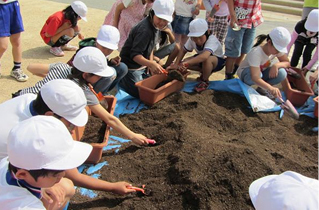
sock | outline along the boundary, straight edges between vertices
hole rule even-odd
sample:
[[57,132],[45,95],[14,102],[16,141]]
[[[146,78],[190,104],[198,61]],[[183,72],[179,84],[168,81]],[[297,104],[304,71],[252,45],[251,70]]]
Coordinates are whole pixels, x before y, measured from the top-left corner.
[[232,72],[233,76],[235,74],[239,66],[240,65],[234,64],[234,68]]
[[21,62],[14,62],[14,66],[12,70],[15,70],[21,68]]
[[226,73],[225,75],[225,79],[228,80],[229,79],[233,79],[234,78],[233,74],[234,75],[233,73]]

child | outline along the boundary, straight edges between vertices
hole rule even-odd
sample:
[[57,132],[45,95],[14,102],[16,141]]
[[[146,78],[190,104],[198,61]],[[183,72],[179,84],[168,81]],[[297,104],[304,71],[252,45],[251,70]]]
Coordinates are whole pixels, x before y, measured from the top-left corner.
[[[73,140],[69,132],[60,120],[53,117],[45,116],[36,116],[19,123],[11,129],[8,138],[8,157],[1,160],[0,165],[0,203],[1,209],[63,209],[69,200],[75,193],[73,183],[69,180],[65,178],[65,170],[73,169],[83,164],[93,150],[91,145]],[[43,193],[52,187],[61,189],[64,194],[62,198],[51,203],[42,197]]]
[[[309,15],[306,19],[302,20],[297,23],[291,36],[291,41],[287,48],[289,52],[294,43],[294,49],[293,54],[291,60],[291,66],[295,68],[298,64],[302,54],[303,56],[302,68],[305,74],[309,70],[310,70],[313,65],[318,59],[318,18],[319,10],[317,9],[311,11]],[[312,51],[317,48],[315,53],[311,60]]]
[[312,210],[319,209],[319,201],[318,197],[319,181],[315,179],[304,176],[296,172],[291,171],[287,171],[278,175],[269,175],[258,179],[251,183],[249,189],[249,193],[252,203],[256,210],[299,210],[303,209]]
[[[117,56],[111,59],[108,59],[109,56],[113,51],[118,49],[118,45],[120,36],[118,29],[112,26],[106,25],[102,25],[98,33],[97,38],[93,37],[87,38],[79,42],[79,46],[80,48],[67,63],[69,66],[73,67],[73,61],[75,56],[77,52],[85,47],[90,46],[98,48],[106,57],[108,65],[114,68],[117,73],[110,77],[103,77],[97,82],[92,86],[97,93],[101,92],[103,95],[107,95],[109,91],[111,91],[127,73],[128,71],[126,64],[124,64],[119,56]],[[45,77],[48,73],[50,67],[46,64],[30,64],[26,69],[33,74],[38,76]]]
[[144,79],[148,77],[153,74],[159,74],[163,72],[162,66],[153,60],[153,50],[155,46],[156,36],[159,30],[163,30],[167,27],[168,23],[172,21],[172,17],[174,9],[174,4],[172,0],[155,0],[151,10],[149,16],[145,18],[134,27],[131,31],[128,38],[125,43],[121,51],[120,55],[123,62],[127,65],[129,70],[127,74],[120,82],[120,87],[124,89],[128,93],[133,96],[139,98],[138,90],[135,86],[135,83]]
[[[290,33],[286,28],[282,27],[276,27],[267,35],[262,34],[257,37],[257,41],[253,48],[247,55],[239,67],[237,73],[239,78],[245,83],[250,86],[254,84],[258,86],[257,90],[260,94],[265,95],[272,99],[281,98],[281,94],[279,88],[272,86],[278,84],[286,78],[287,73],[285,69],[290,66],[289,60],[286,54],[288,49],[286,48],[290,41]],[[276,63],[272,63],[274,58],[278,58],[279,62]],[[268,41],[263,45],[259,45],[265,41]]]
[[[175,38],[170,25],[167,26],[169,27],[167,27],[161,31],[160,32],[159,38],[158,38],[154,53],[154,60],[158,63],[165,69],[174,61],[180,49],[179,44],[175,42]],[[166,57],[167,55],[168,57],[165,63],[161,60]]]
[[54,55],[59,57],[64,56],[63,50],[76,51],[77,47],[72,46],[67,43],[77,35],[80,40],[84,38],[80,32],[80,28],[77,24],[79,20],[84,19],[82,20],[87,21],[86,17],[87,11],[87,6],[83,2],[79,1],[73,1],[72,4],[62,11],[59,11],[50,16],[46,21],[40,33],[43,40],[47,45],[51,46],[50,52]]
[[[21,68],[22,55],[21,38],[21,34],[24,30],[24,28],[20,11],[20,8],[18,0],[12,0],[6,1],[0,0],[0,12],[1,16],[0,21],[0,61],[5,51],[7,50],[9,38],[12,46],[12,53],[14,64],[13,68],[12,68],[10,76],[14,78],[20,82],[24,82],[28,80],[28,76],[25,74]],[[1,62],[0,64],[0,78],[1,76]]]
[[[171,69],[176,69],[180,66],[182,66],[183,70],[187,68],[193,70],[201,72],[201,76],[197,79],[201,82],[195,87],[195,92],[201,92],[207,89],[209,84],[209,76],[214,72],[220,71],[225,66],[225,61],[222,47],[220,43],[214,35],[208,35],[208,26],[206,20],[202,19],[194,19],[190,24],[188,37],[190,37],[187,41],[183,49],[179,53],[175,63],[168,68]],[[182,61],[183,57],[184,57],[187,52],[192,52],[194,49],[197,53],[197,54]],[[181,60],[183,64],[180,64]]]
[[127,39],[131,29],[139,22],[143,19],[147,12],[152,6],[154,0],[117,0],[113,5],[110,11],[106,16],[103,24],[106,25],[112,25],[118,28],[120,32],[121,36],[119,44],[119,51],[121,50],[126,40]]
[[176,39],[176,43],[179,43],[182,49],[188,38],[187,35],[189,32],[188,28],[190,23],[194,18],[197,14],[198,16],[200,11],[200,6],[202,2],[202,0],[176,0],[175,5],[174,19],[172,23],[172,27],[174,32],[174,35]]
[[[263,21],[263,17],[261,11],[261,0],[253,0],[255,1],[247,0],[228,0],[228,5],[230,16],[230,23],[225,42],[225,54],[227,57],[226,62],[226,66],[225,79],[233,79],[235,74],[238,67],[248,52],[249,52],[253,45],[253,41],[255,36],[256,27],[260,25]],[[239,27],[234,27],[237,25]]]
[[[208,24],[208,28],[209,34],[212,34],[216,36],[216,37],[223,46],[227,32],[228,26],[228,17],[229,13],[228,9],[227,0],[203,0],[203,3],[205,7],[206,11],[206,20]],[[215,12],[215,14],[211,17],[211,12]]]
[[[56,79],[48,82],[42,86],[40,91],[37,95],[33,94],[25,94],[0,104],[0,114],[6,117],[0,120],[0,125],[3,129],[0,130],[0,159],[7,156],[7,143],[6,139],[11,128],[21,121],[25,120],[37,115],[54,116],[62,121],[71,133],[73,132],[74,126],[83,126],[87,123],[88,115],[85,108],[87,101],[82,89],[74,82],[68,79]],[[109,191],[120,194],[130,193],[131,191],[125,187],[129,185],[127,182],[116,182],[112,183],[85,175],[79,173],[77,169],[66,170],[66,176],[74,182],[77,186],[95,190]]]
[[147,138],[143,135],[135,133],[126,127],[119,119],[112,115],[106,110],[103,107],[99,102],[98,98],[95,95],[89,88],[89,84],[95,84],[102,77],[111,77],[115,72],[113,68],[108,66],[104,54],[100,50],[95,47],[86,47],[79,51],[76,55],[73,62],[74,67],[71,68],[69,65],[61,63],[51,65],[49,71],[48,75],[38,82],[32,87],[26,88],[21,90],[18,94],[21,95],[29,93],[37,94],[42,86],[49,81],[56,79],[71,79],[78,83],[78,84],[83,90],[85,94],[87,100],[87,104],[92,112],[98,117],[115,130],[132,140],[135,144],[142,145],[147,145],[148,143]]

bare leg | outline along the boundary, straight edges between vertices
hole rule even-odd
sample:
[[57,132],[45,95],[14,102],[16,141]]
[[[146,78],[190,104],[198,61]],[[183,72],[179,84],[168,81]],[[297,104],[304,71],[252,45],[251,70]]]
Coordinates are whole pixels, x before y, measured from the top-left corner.
[[18,62],[21,63],[22,59],[22,52],[21,37],[21,33],[16,33],[18,34],[14,34],[10,36],[10,40],[12,47],[12,53],[14,62]]
[[167,60],[164,66],[165,68],[169,66],[174,61],[178,54],[180,49],[180,45],[177,43],[175,43],[175,45],[174,49],[170,55],[169,55]]
[[202,75],[202,80],[205,81],[209,81],[209,77],[210,77],[212,71],[217,65],[218,60],[216,56],[210,56],[207,60],[203,62]]
[[0,37],[0,77],[1,75],[1,59],[4,53],[7,49],[8,47],[9,37]]
[[50,65],[48,64],[42,64],[36,63],[38,64],[31,64],[27,66],[27,70],[34,75],[41,77],[45,77],[48,74]]

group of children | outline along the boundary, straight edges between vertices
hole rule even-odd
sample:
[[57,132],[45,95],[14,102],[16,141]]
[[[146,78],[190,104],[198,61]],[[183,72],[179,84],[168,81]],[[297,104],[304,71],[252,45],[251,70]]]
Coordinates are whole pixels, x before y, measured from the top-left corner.
[[[286,78],[286,68],[292,65],[287,56],[289,45],[295,44],[295,50],[311,45],[305,54],[309,54],[318,43],[318,9],[313,10],[305,20],[297,24],[292,40],[288,30],[283,27],[276,27],[266,35],[258,35],[256,44],[252,47],[257,26],[263,22],[260,5],[260,1],[241,0],[229,1],[203,0],[207,11],[206,19],[195,18],[199,11],[202,0],[187,1],[177,0],[175,4],[172,0],[122,0],[116,2],[107,16],[96,37],[84,39],[77,23],[82,19],[86,21],[87,7],[82,1],[75,1],[63,11],[56,12],[48,18],[40,33],[45,43],[50,46],[50,52],[56,56],[64,56],[63,50],[77,51],[68,63],[44,64],[32,64],[27,67],[30,72],[44,78],[31,87],[22,89],[13,94],[14,98],[0,104],[0,112],[5,120],[0,120],[0,160],[0,206],[5,209],[10,209],[26,207],[30,209],[62,209],[74,193],[73,185],[122,194],[133,192],[128,182],[112,183],[90,177],[79,173],[76,168],[85,161],[92,149],[91,145],[73,141],[70,134],[76,126],[84,126],[89,118],[84,107],[88,106],[93,113],[114,129],[138,145],[148,145],[148,138],[129,129],[117,118],[106,111],[93,92],[107,94],[115,87],[121,88],[134,97],[139,97],[135,83],[154,74],[161,74],[174,69],[182,71],[189,69],[200,72],[195,92],[200,92],[207,89],[210,75],[226,67],[226,79],[230,79],[237,72],[239,79],[249,85],[257,85],[259,92],[275,98],[281,96],[279,89],[274,86]],[[80,39],[79,48],[68,44],[77,35]],[[2,5],[18,8],[18,1],[10,0]],[[120,55],[109,59],[110,53],[119,49]],[[185,58],[186,53],[196,51],[195,55]],[[11,37],[22,32],[23,27],[15,31]],[[309,57],[303,59],[306,68]],[[168,55],[166,63],[161,60]],[[273,63],[274,58],[278,58],[279,62]],[[226,52],[222,49],[224,40]]]

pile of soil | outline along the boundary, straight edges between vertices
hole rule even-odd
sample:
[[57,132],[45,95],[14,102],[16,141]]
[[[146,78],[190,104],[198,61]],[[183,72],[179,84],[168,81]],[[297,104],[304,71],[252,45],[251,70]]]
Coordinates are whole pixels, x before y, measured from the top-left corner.
[[[121,210],[136,209],[227,209],[253,209],[248,192],[249,185],[256,179],[269,174],[278,174],[288,170],[296,171],[306,176],[318,179],[318,135],[310,129],[318,125],[317,120],[302,115],[299,120],[294,120],[286,115],[281,120],[278,113],[253,113],[250,108],[245,98],[235,94],[207,90],[200,94],[176,93],[157,103],[152,107],[135,114],[121,116],[121,121],[131,129],[156,140],[158,145],[143,147],[136,146],[131,143],[124,144],[116,155],[113,150],[103,154],[102,161],[108,161],[109,165],[102,168],[99,172],[102,179],[112,182],[121,181],[127,181],[136,186],[145,185],[152,193],[148,196],[142,196],[135,194],[120,196],[105,192],[97,192],[98,196],[94,199],[83,197],[78,192],[71,201],[69,209],[117,209]],[[118,135],[112,131],[111,135]]]

